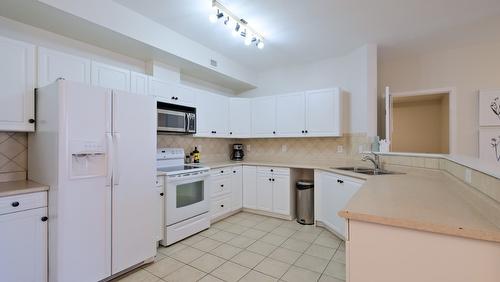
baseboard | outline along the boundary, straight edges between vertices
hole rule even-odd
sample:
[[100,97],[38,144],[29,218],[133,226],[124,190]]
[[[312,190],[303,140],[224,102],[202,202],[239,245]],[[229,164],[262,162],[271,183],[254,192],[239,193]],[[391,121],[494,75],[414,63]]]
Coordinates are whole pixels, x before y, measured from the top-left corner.
[[213,219],[210,220],[211,224],[213,224],[224,219],[240,212],[244,209],[241,208],[236,210],[235,210],[222,215]]
[[278,218],[288,220],[292,220],[295,218],[290,215],[276,214],[278,213],[269,212],[260,210],[245,208],[241,209],[245,212],[247,212],[256,214],[261,215]]
[[336,231],[325,224],[319,220],[316,220],[315,223],[316,226],[322,227],[326,229],[328,231],[341,239],[345,241],[345,239],[344,235],[341,234]]

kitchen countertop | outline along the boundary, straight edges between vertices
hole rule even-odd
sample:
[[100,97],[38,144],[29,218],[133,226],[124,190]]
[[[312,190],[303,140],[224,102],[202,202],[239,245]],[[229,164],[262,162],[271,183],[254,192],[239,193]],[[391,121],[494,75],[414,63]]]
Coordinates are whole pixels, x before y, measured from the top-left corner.
[[44,191],[50,190],[48,186],[32,181],[28,180],[23,180],[19,181],[0,182],[0,197],[16,195]]
[[489,241],[500,242],[500,204],[447,173],[439,170],[416,168],[401,168],[402,174],[371,176],[330,168],[353,165],[347,162],[326,164],[296,163],[283,163],[267,161],[245,161],[241,162],[229,161],[221,162],[207,162],[201,164],[213,168],[219,168],[237,165],[275,166],[294,168],[317,169],[357,178],[366,181],[344,209],[339,212],[340,216],[349,219],[449,235]]

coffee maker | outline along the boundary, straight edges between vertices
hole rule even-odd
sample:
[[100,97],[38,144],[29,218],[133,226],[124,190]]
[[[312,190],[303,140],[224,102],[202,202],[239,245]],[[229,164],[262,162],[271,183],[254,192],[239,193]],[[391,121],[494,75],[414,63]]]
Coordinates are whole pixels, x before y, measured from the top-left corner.
[[233,150],[231,156],[231,160],[238,161],[242,161],[244,156],[243,145],[241,144],[233,144]]

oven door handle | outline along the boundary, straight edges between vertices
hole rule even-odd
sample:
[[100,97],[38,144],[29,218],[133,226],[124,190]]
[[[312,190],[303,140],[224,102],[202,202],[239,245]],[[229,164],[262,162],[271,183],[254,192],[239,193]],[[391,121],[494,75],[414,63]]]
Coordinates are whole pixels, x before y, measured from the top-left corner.
[[198,174],[176,178],[178,177],[168,177],[167,175],[167,183],[182,184],[193,182],[192,180],[195,179],[197,179],[197,181],[206,181],[208,178],[208,173],[200,174],[202,173]]

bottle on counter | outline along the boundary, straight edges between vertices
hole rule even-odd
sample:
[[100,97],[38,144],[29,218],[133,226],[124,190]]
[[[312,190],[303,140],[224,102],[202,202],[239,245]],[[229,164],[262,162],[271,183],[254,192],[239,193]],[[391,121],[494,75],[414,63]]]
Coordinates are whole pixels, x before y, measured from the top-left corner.
[[201,158],[200,150],[199,152],[196,146],[193,152],[192,151],[193,157],[193,162],[195,163],[199,163],[200,161],[200,156]]

